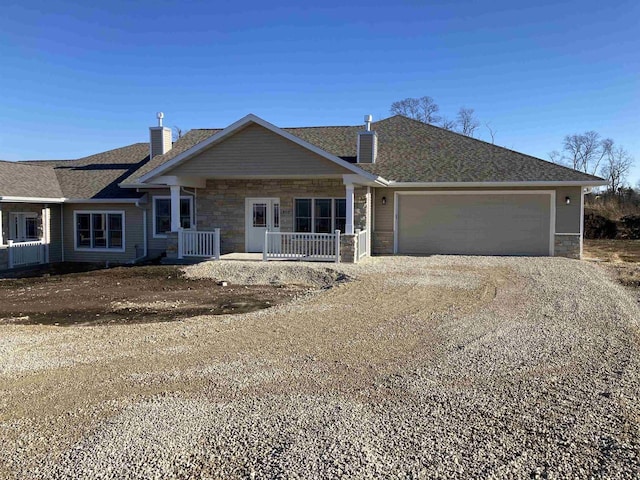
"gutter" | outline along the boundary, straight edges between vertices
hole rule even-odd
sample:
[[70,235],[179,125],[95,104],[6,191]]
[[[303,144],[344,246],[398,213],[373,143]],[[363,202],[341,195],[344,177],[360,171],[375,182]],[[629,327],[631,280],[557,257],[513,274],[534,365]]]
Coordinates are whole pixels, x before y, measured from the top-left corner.
[[573,186],[589,187],[598,186],[603,186],[609,183],[605,181],[532,181],[510,182],[398,182],[392,181],[387,184],[388,187],[430,188],[479,187],[550,187]]
[[63,203],[65,199],[64,197],[58,198],[32,197],[10,196],[0,196],[0,203],[16,202],[23,203]]

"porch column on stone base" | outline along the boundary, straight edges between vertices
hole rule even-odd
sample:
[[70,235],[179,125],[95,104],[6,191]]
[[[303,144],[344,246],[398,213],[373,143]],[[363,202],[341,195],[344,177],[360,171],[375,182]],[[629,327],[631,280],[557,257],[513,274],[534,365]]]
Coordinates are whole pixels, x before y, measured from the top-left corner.
[[355,201],[354,196],[354,184],[345,184],[346,194],[346,217],[345,234],[352,235],[354,234],[354,205]]
[[170,187],[171,199],[170,197],[171,209],[171,232],[178,232],[180,225],[180,200],[181,186],[177,185],[171,185]]

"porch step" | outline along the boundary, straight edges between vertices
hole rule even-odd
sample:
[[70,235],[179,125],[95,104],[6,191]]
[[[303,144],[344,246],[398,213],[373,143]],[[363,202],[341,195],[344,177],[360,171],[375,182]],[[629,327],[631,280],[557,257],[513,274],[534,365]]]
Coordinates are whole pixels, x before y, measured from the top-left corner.
[[159,261],[163,265],[191,265],[212,260],[214,258],[185,258],[181,259],[164,257]]

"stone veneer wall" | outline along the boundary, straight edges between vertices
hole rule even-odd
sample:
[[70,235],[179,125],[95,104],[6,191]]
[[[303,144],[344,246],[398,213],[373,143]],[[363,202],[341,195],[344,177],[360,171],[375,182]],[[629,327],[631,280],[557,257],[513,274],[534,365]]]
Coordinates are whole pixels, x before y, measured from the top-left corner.
[[[197,190],[196,205],[196,220],[198,229],[203,230],[221,229],[221,253],[245,252],[245,198],[280,198],[280,229],[284,232],[293,232],[294,216],[294,198],[345,198],[346,192],[342,179],[316,179],[312,180],[302,179],[288,180],[284,179],[262,180],[208,180],[205,188]],[[355,187],[354,228],[366,229],[366,187]]]
[[394,240],[394,232],[379,231],[381,232],[374,231],[372,238],[372,253],[379,255],[386,255],[393,254]]
[[578,234],[556,234],[554,238],[554,256],[561,257],[565,257],[575,259],[581,259],[582,254],[581,243],[581,236]]

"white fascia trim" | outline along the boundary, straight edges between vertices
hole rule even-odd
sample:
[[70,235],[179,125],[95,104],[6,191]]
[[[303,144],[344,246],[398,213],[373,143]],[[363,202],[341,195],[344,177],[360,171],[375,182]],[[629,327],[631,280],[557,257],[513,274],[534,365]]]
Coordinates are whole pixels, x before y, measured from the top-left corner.
[[179,164],[201,151],[229,136],[250,123],[254,123],[263,127],[335,163],[340,166],[365,177],[373,181],[377,179],[376,175],[371,174],[336,156],[332,155],[325,151],[285,131],[253,114],[249,114],[212,136],[178,155],[169,161],[157,167],[138,179],[140,184]]
[[142,188],[146,189],[161,188],[167,189],[167,185],[157,184],[135,183],[131,184],[131,183],[127,184],[121,183],[117,187],[123,188],[138,189]]
[[4,202],[5,203],[11,202],[34,203],[63,203],[65,200],[65,198],[47,198],[31,197],[9,196],[0,196],[0,203]]
[[387,187],[415,187],[419,188],[458,187],[547,187],[576,186],[583,186],[581,187],[606,185],[608,182],[598,181],[533,181],[511,182],[401,182],[389,181]]
[[119,199],[115,198],[111,199],[84,199],[80,198],[64,199],[64,203],[75,204],[85,204],[83,203],[92,204],[109,204],[132,203],[134,204],[139,203],[142,198],[123,198]]

